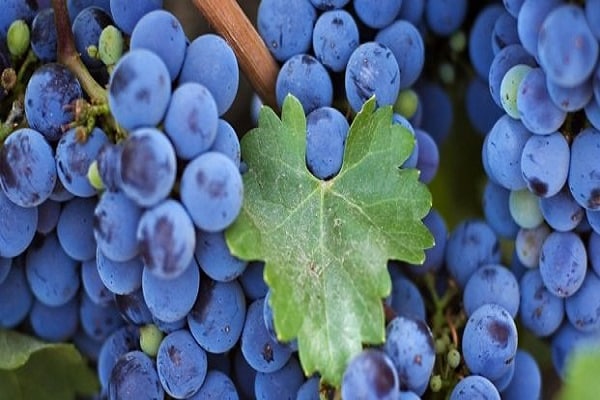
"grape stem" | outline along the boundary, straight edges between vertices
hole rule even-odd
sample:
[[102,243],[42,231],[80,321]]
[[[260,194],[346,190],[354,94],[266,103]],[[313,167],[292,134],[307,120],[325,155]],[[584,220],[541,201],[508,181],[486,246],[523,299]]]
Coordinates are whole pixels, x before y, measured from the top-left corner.
[[83,63],[75,47],[71,25],[66,4],[66,0],[51,0],[54,11],[54,15],[57,34],[57,57],[59,62],[67,67],[77,78],[93,104],[107,103],[107,94],[105,89],[101,87],[91,75]]
[[275,94],[275,84],[279,69],[278,65],[252,24],[235,0],[192,0],[194,4],[215,30],[227,40],[238,58],[241,69],[264,104],[278,110]]

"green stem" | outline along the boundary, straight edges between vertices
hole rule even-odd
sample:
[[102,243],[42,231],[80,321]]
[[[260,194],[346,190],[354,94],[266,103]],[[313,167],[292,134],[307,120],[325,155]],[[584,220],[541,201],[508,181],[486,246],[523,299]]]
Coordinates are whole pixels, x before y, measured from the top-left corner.
[[22,100],[18,99],[13,102],[9,115],[6,120],[0,126],[0,143],[3,143],[8,136],[15,130],[18,125],[24,114],[24,106]]

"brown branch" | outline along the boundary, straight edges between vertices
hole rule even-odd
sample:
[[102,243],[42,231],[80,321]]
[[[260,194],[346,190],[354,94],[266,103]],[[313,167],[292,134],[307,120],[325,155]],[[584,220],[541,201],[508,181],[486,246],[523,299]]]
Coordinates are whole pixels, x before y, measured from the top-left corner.
[[243,11],[235,0],[191,0],[215,30],[226,39],[233,49],[238,59],[241,69],[263,102],[274,109],[278,109],[275,94],[275,84],[279,68],[277,63]]

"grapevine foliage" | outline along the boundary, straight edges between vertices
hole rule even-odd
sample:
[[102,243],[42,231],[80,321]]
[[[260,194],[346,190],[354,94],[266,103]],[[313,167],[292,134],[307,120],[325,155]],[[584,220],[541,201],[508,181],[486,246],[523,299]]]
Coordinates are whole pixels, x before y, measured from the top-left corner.
[[227,232],[227,241],[233,253],[242,259],[265,260],[265,279],[272,292],[271,297],[276,329],[280,340],[286,341],[297,337],[301,363],[307,376],[318,371],[325,382],[338,386],[349,358],[358,353],[364,343],[376,344],[384,342],[385,326],[382,298],[390,294],[391,282],[386,267],[389,258],[420,264],[424,259],[423,249],[433,246],[432,237],[421,221],[431,207],[431,196],[426,186],[419,182],[417,170],[400,169],[400,165],[410,155],[415,141],[407,130],[392,124],[392,107],[376,108],[375,99],[369,100],[355,117],[348,135],[342,169],[334,178],[325,181],[315,178],[306,167],[305,158],[306,138],[306,122],[301,103],[291,95],[284,102],[281,120],[272,109],[265,107],[261,110],[258,127],[245,135],[241,142],[242,156],[249,168],[244,176],[245,200],[241,215]]

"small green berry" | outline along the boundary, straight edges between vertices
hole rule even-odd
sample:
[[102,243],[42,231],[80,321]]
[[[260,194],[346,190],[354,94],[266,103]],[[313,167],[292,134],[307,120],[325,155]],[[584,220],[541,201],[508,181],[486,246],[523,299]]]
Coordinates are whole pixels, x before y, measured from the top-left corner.
[[460,352],[456,349],[450,349],[448,352],[447,357],[448,365],[452,368],[454,369],[458,367],[461,361],[461,356]]
[[87,177],[89,182],[91,186],[98,190],[102,190],[104,189],[104,185],[101,178],[99,173],[97,161],[93,161],[90,165],[88,169]]
[[440,375],[433,375],[430,380],[430,387],[431,391],[435,393],[438,392],[442,389],[443,384],[442,379]]
[[109,25],[103,29],[99,38],[98,51],[98,56],[103,63],[108,66],[116,64],[123,54],[123,45],[124,41],[120,30],[112,25]]
[[395,112],[399,114],[408,119],[414,116],[417,110],[419,102],[419,99],[415,91],[411,89],[405,89],[400,92],[396,101],[393,108]]
[[140,347],[143,352],[152,357],[156,356],[164,335],[154,324],[148,324],[140,327]]
[[447,348],[447,343],[441,338],[439,338],[435,340],[435,346],[436,354],[442,354],[446,352]]
[[7,37],[7,45],[10,53],[15,56],[19,57],[26,53],[29,47],[30,41],[30,31],[29,27],[25,21],[21,20],[15,20],[10,26],[8,30]]

